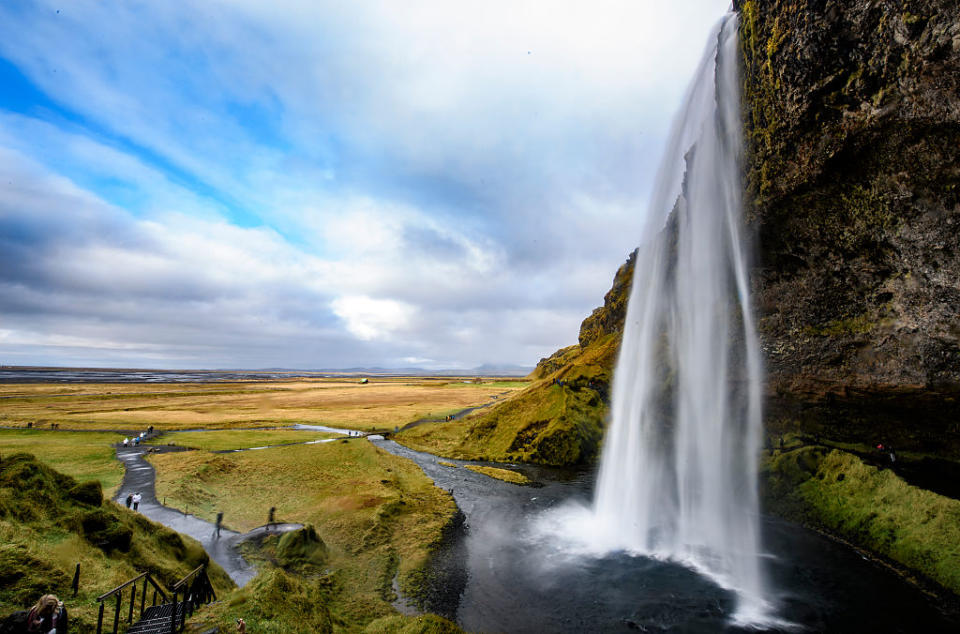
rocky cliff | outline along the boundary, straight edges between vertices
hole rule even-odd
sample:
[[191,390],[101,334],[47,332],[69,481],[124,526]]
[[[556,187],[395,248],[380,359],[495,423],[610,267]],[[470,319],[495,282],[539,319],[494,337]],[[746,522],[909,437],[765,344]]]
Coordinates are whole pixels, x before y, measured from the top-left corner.
[[904,448],[943,451],[960,458],[960,430],[956,400],[960,386],[960,60],[960,5],[951,0],[879,1],[853,0],[848,2],[749,0],[735,3],[741,12],[748,218],[757,235],[760,253],[754,283],[771,392],[771,426],[796,426],[839,439],[866,442],[885,439]]

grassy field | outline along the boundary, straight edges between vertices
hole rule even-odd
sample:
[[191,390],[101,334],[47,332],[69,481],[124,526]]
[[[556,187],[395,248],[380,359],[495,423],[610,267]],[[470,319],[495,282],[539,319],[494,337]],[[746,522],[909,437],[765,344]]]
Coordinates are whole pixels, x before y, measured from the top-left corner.
[[152,440],[148,444],[165,445],[169,444],[209,451],[217,451],[241,449],[298,443],[327,439],[337,438],[340,434],[302,430],[277,429],[261,430],[238,429],[230,430],[191,432],[170,432]]
[[18,430],[0,429],[0,455],[5,456],[15,452],[25,452],[33,454],[39,459],[57,470],[81,481],[90,480],[98,480],[109,497],[122,481],[124,470],[120,462],[116,460],[113,444],[122,441],[123,436],[113,433],[82,433],[63,431]]
[[[201,452],[155,455],[150,458],[158,471],[157,493],[169,505],[186,509],[210,520],[221,510],[225,526],[243,531],[265,524],[269,507],[276,506],[276,519],[313,525],[329,551],[325,588],[308,589],[313,580],[284,578],[284,573],[266,571],[261,594],[279,583],[282,588],[303,585],[305,595],[322,590],[333,621],[349,629],[364,626],[372,620],[391,615],[392,583],[395,575],[402,590],[415,596],[424,564],[456,510],[451,495],[435,487],[415,464],[387,453],[362,438],[228,454]],[[236,602],[213,612],[220,623],[256,611],[257,595],[250,592],[239,594]]]
[[0,427],[24,427],[29,423],[43,429],[55,423],[63,429],[100,430],[143,430],[152,425],[158,430],[211,429],[288,426],[299,423],[324,425],[361,430],[389,430],[422,418],[437,418],[499,399],[525,384],[519,381],[465,382],[461,380],[419,378],[373,379],[367,384],[345,379],[323,379],[205,384],[0,384]]

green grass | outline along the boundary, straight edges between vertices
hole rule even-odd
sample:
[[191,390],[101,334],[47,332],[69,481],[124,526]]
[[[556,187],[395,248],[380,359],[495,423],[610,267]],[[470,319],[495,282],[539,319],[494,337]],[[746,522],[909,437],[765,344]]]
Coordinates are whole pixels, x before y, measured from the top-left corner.
[[[348,629],[362,627],[376,618],[393,615],[391,583],[395,575],[404,594],[418,596],[420,575],[456,508],[450,495],[434,486],[415,464],[385,452],[365,440],[355,439],[314,445],[298,445],[261,451],[217,454],[201,451],[150,456],[158,471],[157,492],[171,506],[187,509],[209,520],[222,510],[226,526],[244,531],[264,523],[270,506],[276,506],[276,519],[313,525],[328,552],[321,578],[269,572],[269,564],[263,571],[271,575],[270,587],[289,587],[292,594],[321,592],[333,623]],[[215,620],[221,625],[250,612],[261,597],[255,592],[237,595],[235,606],[221,609]]]
[[229,450],[307,442],[317,440],[335,438],[340,435],[332,433],[302,430],[274,429],[270,430],[233,430],[190,432],[171,432],[152,440],[149,444],[165,445],[170,444],[209,451]]
[[851,453],[815,446],[807,446],[774,454],[766,463],[764,476],[769,486],[769,503],[773,509],[793,519],[821,526],[866,549],[887,557],[921,573],[954,592],[960,594],[960,501],[909,485],[890,470],[883,470],[867,465]]
[[122,480],[124,471],[123,466],[115,458],[114,444],[122,441],[123,436],[113,433],[25,430],[0,430],[0,455],[5,456],[17,452],[29,452],[39,457],[43,462],[72,477],[82,480],[97,480],[110,497]]
[[[145,570],[149,571],[166,589],[197,565],[210,561],[200,544],[103,498],[98,481],[80,484],[75,479],[54,470],[31,455],[22,453],[3,456],[0,466],[0,615],[27,608],[43,594],[54,593],[64,599],[70,614],[72,632],[93,632],[98,606],[96,597]],[[211,562],[209,572],[218,594],[229,591],[234,585],[218,565]],[[79,596],[73,598],[70,586],[77,563],[81,568]]]
[[516,484],[527,484],[530,482],[528,478],[522,474],[511,470],[486,466],[474,465],[465,465],[466,468],[475,472],[480,473],[489,477]]

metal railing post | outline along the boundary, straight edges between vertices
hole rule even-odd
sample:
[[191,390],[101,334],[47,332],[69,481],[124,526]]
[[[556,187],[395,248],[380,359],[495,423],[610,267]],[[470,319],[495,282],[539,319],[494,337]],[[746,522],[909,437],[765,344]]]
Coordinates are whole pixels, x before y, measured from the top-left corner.
[[173,607],[171,617],[171,628],[170,633],[175,634],[177,631],[177,593],[176,589],[173,593],[173,601],[172,605]]
[[[147,590],[147,586],[148,586],[147,582],[148,578],[144,580],[143,588],[141,593],[140,616],[142,620],[145,605],[145,601]],[[154,591],[154,595],[157,593]]]
[[128,624],[132,624],[132,619],[136,597],[136,587],[135,582],[132,586],[130,600],[130,604],[128,612]]
[[116,634],[118,628],[120,611],[123,591],[122,590],[117,593],[117,598],[116,602],[114,619],[113,630],[113,634]]
[[104,605],[103,601],[100,601],[100,605],[99,610],[97,626],[97,634],[102,634],[102,627],[104,612]]

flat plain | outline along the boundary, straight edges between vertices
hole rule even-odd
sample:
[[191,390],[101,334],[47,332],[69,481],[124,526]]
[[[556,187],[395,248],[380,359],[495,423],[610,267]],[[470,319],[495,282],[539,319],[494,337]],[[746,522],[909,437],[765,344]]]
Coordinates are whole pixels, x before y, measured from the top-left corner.
[[424,418],[443,418],[466,408],[482,406],[504,398],[526,384],[518,381],[506,381],[416,377],[412,378],[372,378],[366,385],[355,379],[309,379],[282,381],[215,383],[33,384],[0,384],[0,427],[24,428],[30,423],[34,428],[49,429],[54,425],[65,430],[135,431],[152,426],[157,430],[222,429],[268,427],[286,427],[298,424],[313,424],[367,431],[387,431]]

